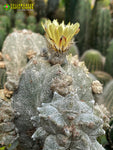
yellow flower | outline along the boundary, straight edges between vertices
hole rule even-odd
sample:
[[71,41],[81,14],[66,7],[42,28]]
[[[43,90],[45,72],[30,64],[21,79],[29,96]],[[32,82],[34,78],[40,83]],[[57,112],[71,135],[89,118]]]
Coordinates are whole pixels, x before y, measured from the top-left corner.
[[64,52],[68,50],[71,43],[72,43],[72,39],[74,35],[76,35],[79,31],[80,30],[79,27],[80,26],[79,23],[72,24],[68,23],[67,25],[64,24],[64,20],[60,25],[57,21],[58,20],[53,20],[53,22],[52,22],[49,20],[47,20],[44,25],[42,22],[42,25],[46,33],[46,36],[47,40],[49,43],[52,49],[56,51],[57,52]]

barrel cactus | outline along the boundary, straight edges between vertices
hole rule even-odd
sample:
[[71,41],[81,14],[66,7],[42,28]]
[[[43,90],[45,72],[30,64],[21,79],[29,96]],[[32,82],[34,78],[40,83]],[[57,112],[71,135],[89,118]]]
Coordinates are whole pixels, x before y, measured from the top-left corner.
[[108,110],[109,110],[112,115],[113,113],[113,80],[111,81],[105,86],[104,91],[104,95],[103,93],[104,97],[104,101],[102,101],[103,104],[104,102],[104,104]]
[[15,15],[15,20],[20,20],[24,22],[25,18],[26,17],[24,12],[20,11],[22,12],[18,11]]
[[93,72],[93,73],[98,80],[104,85],[105,85],[110,81],[112,80],[112,76],[109,74],[103,71],[97,71]]
[[85,52],[84,53],[81,58],[82,61],[85,61],[85,63],[87,67],[89,70],[89,71],[94,72],[96,70],[103,70],[104,64],[103,59],[103,55],[102,57],[101,53],[96,50],[90,49],[92,50],[88,50]]
[[[25,70],[22,74],[20,81],[19,87],[12,97],[13,103],[12,105],[15,111],[16,118],[15,119],[15,124],[19,134],[19,149],[36,150],[87,150],[104,150],[104,148],[98,143],[96,139],[99,135],[104,133],[102,127],[103,121],[96,115],[95,115],[93,110],[94,102],[92,94],[92,82],[88,76],[87,71],[83,63],[78,62],[78,64],[74,63],[75,59],[72,58],[74,57],[68,56],[66,58],[66,54],[72,41],[71,41],[73,36],[78,33],[79,29],[79,23],[65,26],[63,22],[60,26],[55,19],[53,22],[47,21],[43,26],[44,30],[46,30],[46,37],[49,45],[48,54],[38,55],[31,60],[27,65]],[[56,34],[60,29],[59,35]],[[69,29],[67,32],[67,28]]]
[[26,24],[20,20],[16,20],[15,23],[15,25],[16,29],[21,30],[26,28]]
[[0,16],[0,26],[1,26],[5,28],[8,33],[11,27],[11,23],[10,18],[9,18],[6,16]]
[[34,24],[37,22],[35,16],[29,16],[27,19],[27,24],[33,23]]
[[[20,76],[22,71],[26,65],[27,64],[27,60],[26,53],[31,50],[37,53],[38,54],[40,53],[40,49],[46,51],[46,42],[44,38],[39,34],[34,33],[28,30],[23,30],[21,31],[16,31],[8,35],[5,41],[4,42],[3,48],[2,50],[4,58],[5,64],[6,64],[6,68],[8,75],[7,81],[6,85],[8,90],[12,91],[17,87],[19,79]],[[33,42],[35,41],[36,43]]]
[[113,76],[113,68],[112,70],[113,64],[113,39],[110,43],[110,44],[107,50],[107,53],[105,67],[104,68],[106,72],[107,72]]
[[79,55],[79,51],[77,46],[74,44],[69,48],[68,53],[68,54],[72,54],[72,56],[77,55]]
[[36,32],[37,28],[36,24],[32,23],[31,23],[27,25],[27,29],[32,31],[35,32]]

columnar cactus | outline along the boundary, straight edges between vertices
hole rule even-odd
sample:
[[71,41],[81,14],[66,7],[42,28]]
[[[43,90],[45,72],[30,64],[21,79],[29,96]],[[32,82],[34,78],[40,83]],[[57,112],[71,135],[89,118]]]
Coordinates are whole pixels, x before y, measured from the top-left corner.
[[113,64],[113,39],[110,43],[110,44],[107,50],[107,53],[105,67],[104,68],[106,72],[107,72],[113,76],[113,68],[112,70]]
[[105,8],[104,9],[98,10],[98,14],[96,20],[97,18],[97,29],[96,44],[96,49],[97,49],[104,55],[106,55],[107,51],[105,50],[107,50],[110,38],[111,28],[111,19],[110,10]]
[[96,115],[95,115],[93,110],[94,102],[92,94],[92,83],[89,77],[88,78],[87,70],[83,63],[75,63],[76,60],[72,57],[68,56],[66,61],[65,53],[66,54],[71,43],[72,38],[79,30],[79,24],[77,23],[73,25],[68,24],[66,27],[63,22],[60,26],[55,19],[53,22],[47,21],[43,26],[44,30],[46,30],[46,35],[49,46],[48,55],[38,55],[34,58],[27,64],[26,68],[21,77],[19,87],[12,97],[13,101],[13,107],[16,113],[15,124],[19,132],[20,149],[35,150],[79,150],[104,150],[104,148],[98,143],[96,139],[99,135],[104,133],[102,127],[103,121]]
[[[77,21],[80,23],[81,27],[80,33],[79,34],[77,38],[77,45],[80,50],[81,55],[84,51],[85,50],[88,48],[89,36],[90,23],[91,15],[91,6],[89,0],[76,0],[78,1],[72,0],[72,4],[71,2],[67,0],[65,3],[66,3],[66,8],[67,6],[66,11],[67,11],[66,16],[66,23],[70,21],[74,23]],[[68,13],[70,14],[67,14]]]
[[104,66],[103,57],[100,52],[96,51],[98,50],[94,50],[90,49],[92,50],[88,50],[85,52],[84,53],[81,58],[82,61],[85,61],[85,63],[87,67],[89,70],[89,71],[94,72],[96,69],[96,71],[99,70],[103,70]]

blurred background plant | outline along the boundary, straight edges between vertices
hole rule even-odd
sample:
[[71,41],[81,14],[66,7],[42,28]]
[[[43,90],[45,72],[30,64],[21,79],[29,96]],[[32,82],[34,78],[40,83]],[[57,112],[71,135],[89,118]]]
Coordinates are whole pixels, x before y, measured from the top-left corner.
[[[100,99],[100,103],[105,105],[112,116],[113,102],[113,0],[26,0],[26,3],[34,3],[34,9],[31,11],[25,10],[27,11],[10,10],[4,10],[3,6],[8,3],[9,5],[11,2],[11,0],[0,1],[0,51],[2,51],[3,44],[5,39],[8,35],[16,29],[17,30],[27,29],[40,34],[44,35],[45,33],[42,27],[41,23],[46,21],[48,19],[52,20],[57,19],[59,23],[64,20],[66,25],[69,22],[73,23],[78,22],[80,23],[80,33],[76,36],[76,41],[70,48],[68,54],[78,55],[81,61],[84,61],[91,74],[90,74],[93,79],[98,79],[103,85],[104,91]],[[101,144],[108,150],[113,150],[113,121],[110,121],[110,128],[106,130],[106,134],[98,139]],[[6,80],[6,70],[0,67],[0,88],[4,87],[4,83]],[[18,3],[20,1],[15,1]]]

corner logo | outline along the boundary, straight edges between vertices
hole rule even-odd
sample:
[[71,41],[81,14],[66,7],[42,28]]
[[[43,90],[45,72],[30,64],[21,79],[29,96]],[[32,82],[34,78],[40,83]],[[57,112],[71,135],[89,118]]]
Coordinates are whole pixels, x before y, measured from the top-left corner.
[[6,10],[9,10],[10,9],[10,5],[8,4],[6,4],[2,7]]

